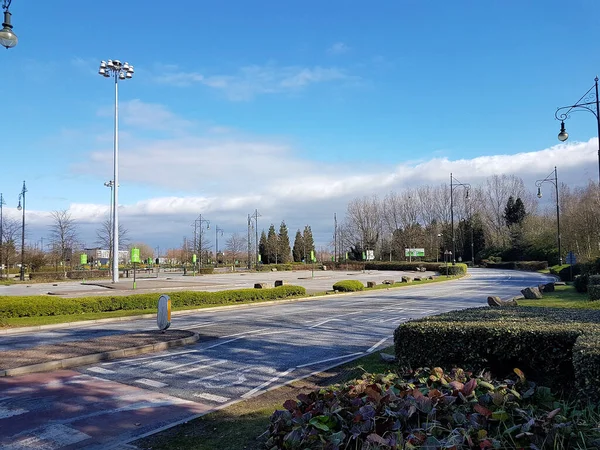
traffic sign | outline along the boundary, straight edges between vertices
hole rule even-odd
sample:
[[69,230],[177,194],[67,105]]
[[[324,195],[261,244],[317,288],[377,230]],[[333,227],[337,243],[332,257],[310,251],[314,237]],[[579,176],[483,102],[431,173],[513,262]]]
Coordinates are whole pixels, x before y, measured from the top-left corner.
[[573,253],[575,252],[570,251],[567,255],[565,260],[566,264],[568,264],[572,265],[576,264],[577,259],[575,254]]

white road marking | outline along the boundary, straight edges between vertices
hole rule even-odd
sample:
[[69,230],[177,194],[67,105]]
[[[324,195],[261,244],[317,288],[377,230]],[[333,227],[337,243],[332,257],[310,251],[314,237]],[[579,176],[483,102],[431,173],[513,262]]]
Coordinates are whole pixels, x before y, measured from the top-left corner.
[[221,339],[224,339],[233,337],[240,336],[248,334],[253,334],[258,333],[262,331],[268,330],[268,328],[264,328],[266,329],[262,329],[249,331],[233,334],[232,335],[220,336]]
[[316,361],[301,365],[298,365],[297,368],[301,368],[310,366],[336,360],[350,358],[354,356],[360,355],[364,353],[365,352],[356,352],[356,353],[345,355],[339,357],[329,358],[324,360]]
[[144,384],[152,387],[161,388],[167,386],[167,384],[165,383],[160,382],[148,379],[139,379],[134,381],[137,383]]
[[20,408],[9,408],[1,406],[0,407],[0,419],[4,419],[23,414],[29,412],[28,410]]
[[93,372],[103,374],[115,373],[113,370],[107,369],[100,367],[92,367],[87,369],[87,370]]
[[163,369],[163,371],[170,371],[178,369],[184,367],[197,364],[201,362],[210,361],[210,359],[202,359],[192,362],[181,364],[173,366]]
[[105,366],[105,365],[120,364],[134,362],[153,359],[160,358],[166,358],[170,357],[184,354],[197,353],[199,350],[191,350],[189,351],[185,351],[174,353],[170,353],[166,355],[160,355],[145,357],[129,359],[125,360],[126,359],[121,359],[117,361],[105,363],[101,364]]
[[337,321],[341,319],[328,319],[326,320],[321,322],[314,325],[308,328],[315,328],[320,326],[331,321]]
[[229,361],[226,360],[218,360],[211,364],[206,364],[183,371],[179,372],[179,374],[185,374],[193,372],[199,370],[219,365],[223,364]]
[[281,373],[251,390],[241,396],[243,398],[248,398],[252,396],[259,391],[263,389],[269,385],[275,382],[281,378],[292,372],[295,368],[289,368],[288,370]]
[[225,403],[230,400],[229,398],[213,394],[207,393],[197,393],[193,395],[196,397],[219,403]]
[[388,337],[384,338],[379,341],[367,350],[366,353],[371,353],[378,347],[385,342],[388,338],[386,338]]
[[48,450],[52,450],[75,444],[82,441],[90,438],[90,436],[75,429],[62,424],[55,424],[47,427],[40,433],[35,436],[21,439],[2,448],[6,450],[29,450],[33,449]]

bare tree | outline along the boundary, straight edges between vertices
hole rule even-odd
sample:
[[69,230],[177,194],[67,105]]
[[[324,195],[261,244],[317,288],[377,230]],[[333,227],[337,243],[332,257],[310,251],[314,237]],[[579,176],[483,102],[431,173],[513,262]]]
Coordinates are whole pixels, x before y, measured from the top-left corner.
[[245,253],[247,249],[247,240],[244,236],[237,233],[233,233],[226,241],[226,248],[234,262],[234,264],[236,260],[242,260]]
[[[54,222],[50,226],[50,241],[53,247],[59,254],[60,261],[72,260],[73,247],[74,247],[77,241],[77,231],[76,224],[67,210],[63,210],[59,211],[54,211],[50,214]],[[63,266],[66,274],[66,264]]]
[[[112,267],[111,261],[113,260],[113,231],[112,222],[109,218],[101,224],[100,228],[96,230],[96,244],[103,248],[109,250],[109,262],[108,266],[110,271]],[[120,222],[118,227],[119,239],[119,250],[127,248],[129,240],[129,232]]]
[[10,266],[15,263],[17,255],[16,248],[18,237],[20,237],[22,224],[19,219],[7,217],[8,218],[3,218],[2,241],[3,246],[2,250],[2,254],[4,261],[1,262],[5,264],[7,275]]
[[368,197],[364,197],[351,200],[347,207],[346,218],[346,230],[355,247],[360,247],[362,251],[369,249],[375,250],[378,245],[383,226],[382,206],[377,196]]

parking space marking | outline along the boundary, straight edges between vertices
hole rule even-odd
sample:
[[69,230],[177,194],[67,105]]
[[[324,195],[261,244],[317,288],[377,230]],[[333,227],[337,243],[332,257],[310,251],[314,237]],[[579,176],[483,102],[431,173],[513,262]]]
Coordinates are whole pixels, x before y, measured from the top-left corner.
[[327,362],[333,361],[336,360],[345,359],[364,354],[364,352],[357,352],[355,353],[354,353],[337,357],[330,358],[318,361],[316,361],[297,366],[297,368],[302,368]]
[[218,403],[225,403],[230,400],[230,398],[208,393],[197,393],[193,396]]
[[100,367],[89,367],[91,368],[87,368],[87,370],[93,372],[102,374],[106,374],[115,373],[115,371],[108,369],[107,369]]
[[262,390],[266,387],[292,372],[295,368],[289,368],[288,370],[281,373],[251,390],[241,396],[243,398],[247,398],[251,397],[255,394]]
[[146,379],[139,379],[134,381],[137,383],[142,384],[153,387],[157,388],[161,388],[167,386],[169,386],[165,383],[159,382],[154,380]]

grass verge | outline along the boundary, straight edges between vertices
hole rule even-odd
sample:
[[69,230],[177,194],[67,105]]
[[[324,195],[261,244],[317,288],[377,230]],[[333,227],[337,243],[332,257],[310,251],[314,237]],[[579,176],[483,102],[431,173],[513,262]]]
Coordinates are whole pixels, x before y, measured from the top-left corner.
[[565,308],[588,309],[600,309],[600,301],[590,301],[587,293],[578,293],[572,285],[568,285],[564,286],[556,286],[555,291],[553,292],[543,292],[543,299],[533,300],[519,299],[517,302],[519,306],[538,307],[552,307]]
[[[188,449],[203,450],[256,450],[263,449],[263,444],[266,439],[262,435],[268,429],[270,416],[277,409],[283,409],[283,403],[288,399],[294,399],[299,393],[308,393],[319,388],[360,378],[364,372],[383,373],[394,370],[395,365],[381,360],[379,351],[369,355],[307,378],[267,392],[261,395],[235,404],[223,409],[132,443],[140,449],[167,450],[184,450]],[[393,346],[380,351],[390,354],[394,353]]]

